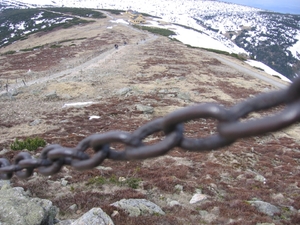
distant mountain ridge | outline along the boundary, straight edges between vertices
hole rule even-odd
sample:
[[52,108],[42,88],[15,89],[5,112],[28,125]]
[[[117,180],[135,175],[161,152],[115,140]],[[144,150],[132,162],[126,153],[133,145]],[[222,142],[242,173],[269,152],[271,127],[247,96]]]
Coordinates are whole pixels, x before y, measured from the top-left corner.
[[[45,7],[49,6],[62,7],[75,7],[105,9],[120,9],[124,10],[131,9],[157,16],[168,22],[180,24],[191,27],[198,30],[223,43],[234,51],[234,46],[240,47],[252,58],[264,63],[280,73],[291,79],[300,75],[300,15],[284,14],[266,11],[255,8],[217,1],[197,1],[193,0],[183,1],[157,0],[142,3],[136,0],[127,0],[119,2],[113,2],[106,0],[102,1],[80,0],[43,1],[42,3],[33,0],[15,1],[5,0],[0,3],[1,10],[6,8]],[[2,21],[1,26],[5,25]]]

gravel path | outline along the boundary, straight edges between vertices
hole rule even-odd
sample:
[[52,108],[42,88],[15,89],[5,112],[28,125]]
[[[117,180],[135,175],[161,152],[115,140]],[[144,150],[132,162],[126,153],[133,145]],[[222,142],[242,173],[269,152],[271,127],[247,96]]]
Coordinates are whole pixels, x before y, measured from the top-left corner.
[[[111,48],[108,48],[99,52],[99,55],[85,62],[71,68],[66,69],[52,74],[48,76],[46,76],[28,81],[26,82],[26,86],[30,86],[36,84],[40,84],[45,83],[48,81],[55,80],[53,79],[58,80],[67,76],[74,74],[74,73],[85,69],[95,64],[100,65],[98,64],[103,64],[105,65],[108,60],[113,59],[116,53],[124,50],[130,46],[132,52],[134,48],[139,48],[139,46],[137,45],[141,45],[145,44],[150,41],[157,38],[157,36],[155,35],[149,34],[148,37],[150,37],[139,41],[138,44],[129,44],[123,46],[119,46],[117,50],[112,46]],[[24,86],[23,82],[19,82],[15,84],[10,84],[8,90],[9,91],[13,91],[13,90]],[[126,26],[137,31],[142,32],[145,34],[146,32],[141,31],[130,26]],[[8,92],[4,90],[0,92],[0,95],[5,93]]]
[[209,53],[212,55],[217,59],[223,63],[241,72],[249,75],[259,79],[268,83],[272,85],[277,88],[283,89],[287,87],[289,85],[287,84],[282,83],[284,82],[276,81],[276,80],[266,76],[253,71],[250,69],[246,68],[246,67],[220,56],[220,55],[212,53]]

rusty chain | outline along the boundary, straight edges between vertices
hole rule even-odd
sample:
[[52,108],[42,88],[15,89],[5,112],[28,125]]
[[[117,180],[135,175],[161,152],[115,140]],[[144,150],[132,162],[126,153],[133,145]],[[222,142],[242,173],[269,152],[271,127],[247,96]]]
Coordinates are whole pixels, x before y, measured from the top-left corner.
[[[12,165],[6,158],[0,158],[0,179],[10,179],[14,173],[21,178],[26,178],[32,175],[35,168],[40,173],[44,175],[51,175],[57,173],[65,165],[69,165],[78,170],[86,170],[91,169],[101,164],[105,159],[120,160],[125,160],[144,159],[163,155],[175,147],[179,147],[186,150],[193,151],[214,150],[231,144],[238,139],[280,130],[300,121],[300,78],[297,78],[287,89],[260,94],[237,104],[228,109],[221,105],[214,103],[204,103],[191,106],[175,111],[162,118],[155,119],[140,127],[132,133],[121,131],[112,131],[101,134],[94,134],[84,139],[74,148],[68,148],[58,145],[48,145],[43,149],[39,158],[33,158],[28,152],[20,152],[16,157]],[[195,139],[184,137],[183,123],[200,118],[211,118],[215,119],[219,122],[217,126],[217,133],[207,137]],[[283,104],[286,105],[285,109],[275,114],[256,119],[250,119],[246,120],[246,116],[253,112],[269,109]],[[165,133],[165,138],[159,142],[152,145],[145,145],[143,140],[153,134],[162,131]],[[114,150],[109,146],[115,142],[125,144],[125,150]],[[95,154],[90,157],[85,151],[91,147]]]

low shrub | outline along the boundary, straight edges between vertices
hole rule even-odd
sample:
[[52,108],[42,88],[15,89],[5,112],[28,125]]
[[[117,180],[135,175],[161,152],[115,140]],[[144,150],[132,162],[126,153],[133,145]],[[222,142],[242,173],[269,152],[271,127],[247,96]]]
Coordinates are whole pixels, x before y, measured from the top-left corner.
[[1,55],[10,55],[16,53],[16,51],[12,50],[10,51],[5,52]]
[[130,188],[137,189],[139,186],[139,184],[142,180],[139,178],[135,178],[134,177],[126,179],[126,183]]
[[21,49],[20,50],[20,51],[29,52],[27,51],[32,51],[38,49],[43,48],[43,46],[35,46],[31,48]]
[[265,70],[259,67],[254,66],[253,68],[263,71]]
[[59,48],[63,46],[61,45],[54,44],[49,47],[51,48]]
[[97,176],[96,177],[90,178],[86,184],[86,185],[90,185],[94,184],[98,185],[102,185],[106,183],[106,179],[104,177],[100,176],[101,177]]
[[37,148],[46,146],[46,141],[41,138],[37,137],[35,138],[27,138],[23,141],[17,139],[11,144],[10,148],[13,150],[22,150],[26,149],[30,151],[38,150],[37,149]]
[[133,27],[143,30],[145,30],[152,33],[157,34],[164,36],[168,36],[167,37],[172,35],[176,35],[177,34],[173,31],[166,29],[154,27],[143,26],[133,25]]

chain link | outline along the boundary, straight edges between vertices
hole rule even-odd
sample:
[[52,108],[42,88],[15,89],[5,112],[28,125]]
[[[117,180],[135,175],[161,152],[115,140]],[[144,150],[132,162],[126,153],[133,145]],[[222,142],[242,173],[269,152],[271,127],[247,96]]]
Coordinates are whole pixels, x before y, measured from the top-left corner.
[[[39,158],[33,158],[28,152],[20,152],[12,164],[5,158],[0,158],[0,179],[10,179],[14,174],[21,178],[26,178],[31,176],[36,168],[43,175],[51,175],[59,172],[64,165],[69,165],[78,170],[88,170],[100,165],[105,159],[120,160],[125,160],[144,159],[163,155],[175,147],[179,147],[186,150],[192,151],[215,150],[231,144],[238,139],[273,132],[287,127],[299,121],[300,121],[300,78],[297,78],[287,89],[265,93],[255,96],[237,104],[228,109],[221,105],[214,103],[204,103],[187,107],[173,112],[163,117],[149,122],[140,127],[132,133],[121,131],[112,131],[101,134],[94,134],[84,139],[74,148],[67,148],[56,144],[47,146],[43,149]],[[217,129],[217,133],[203,138],[196,138],[196,139],[184,137],[184,123],[201,118],[212,118],[218,121]],[[272,108],[283,104],[286,105],[285,109],[275,114],[256,119],[249,119],[245,121],[246,117],[251,113]],[[165,136],[164,139],[152,145],[147,145],[142,141],[157,132],[164,132]],[[124,150],[115,150],[110,147],[112,143],[120,143],[126,146]],[[95,153],[91,158],[85,151],[92,148]]]

